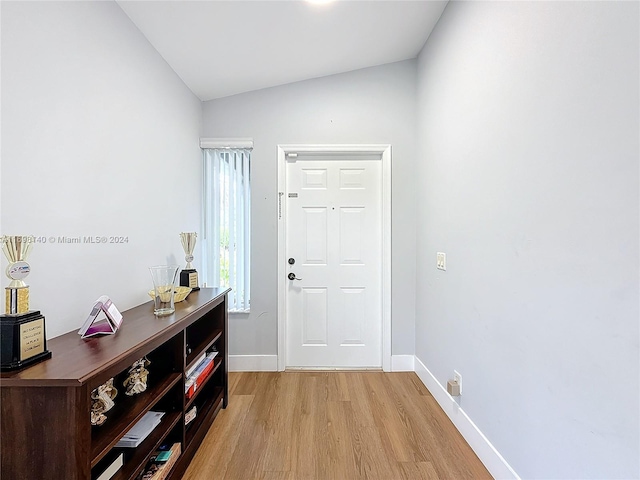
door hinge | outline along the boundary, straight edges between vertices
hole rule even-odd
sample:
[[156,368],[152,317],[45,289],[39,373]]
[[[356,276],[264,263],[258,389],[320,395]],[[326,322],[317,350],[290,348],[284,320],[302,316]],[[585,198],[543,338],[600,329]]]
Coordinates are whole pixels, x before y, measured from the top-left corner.
[[278,219],[280,220],[282,217],[282,197],[284,194],[283,192],[279,192],[278,195]]

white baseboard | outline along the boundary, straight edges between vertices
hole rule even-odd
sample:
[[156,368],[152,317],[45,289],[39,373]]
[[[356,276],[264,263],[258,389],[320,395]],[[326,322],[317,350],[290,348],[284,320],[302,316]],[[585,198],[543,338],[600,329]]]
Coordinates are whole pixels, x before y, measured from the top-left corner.
[[462,409],[447,392],[444,386],[440,384],[419,358],[415,356],[415,372],[430,392],[476,454],[495,479],[510,479],[521,480],[517,474]]
[[398,372],[415,371],[415,355],[391,355],[391,372]]
[[277,359],[277,355],[229,355],[229,371],[236,372],[268,371],[278,371]]

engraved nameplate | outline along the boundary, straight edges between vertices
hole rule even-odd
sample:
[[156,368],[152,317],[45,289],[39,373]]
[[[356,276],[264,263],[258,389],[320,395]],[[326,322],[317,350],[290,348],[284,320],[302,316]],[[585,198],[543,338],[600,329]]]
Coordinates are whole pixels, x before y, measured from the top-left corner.
[[44,322],[44,318],[39,318],[39,319],[29,322],[21,324],[19,328],[20,352],[20,360],[22,361],[44,352],[45,337]]

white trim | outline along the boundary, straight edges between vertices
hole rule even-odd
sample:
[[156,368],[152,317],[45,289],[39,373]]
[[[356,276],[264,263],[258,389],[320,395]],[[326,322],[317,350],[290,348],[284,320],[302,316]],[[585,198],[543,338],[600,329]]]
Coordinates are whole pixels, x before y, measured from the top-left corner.
[[304,372],[307,371],[322,371],[329,372],[338,371],[347,372],[345,371],[361,372],[365,371],[370,372],[382,372],[381,368],[377,367],[333,367],[335,366],[327,367],[292,367],[288,366],[290,367],[286,367],[286,371]]
[[286,187],[286,153],[282,146],[277,146],[277,165],[278,187],[276,202],[278,229],[278,266],[277,271],[278,279],[277,284],[278,304],[277,327],[278,342],[277,343],[277,364],[278,371],[284,371],[286,366],[285,354],[286,350],[286,338],[285,333],[286,313],[286,300],[285,293],[286,283],[284,279],[286,274],[285,259],[285,249],[286,245],[285,238],[285,222],[281,220],[284,219],[286,214],[286,204],[284,198]]
[[229,371],[236,372],[272,371],[277,371],[277,361],[278,359],[276,355],[229,355]]
[[415,356],[415,372],[426,387],[430,392],[478,457],[486,467],[495,479],[512,479],[521,480],[518,475],[500,454],[459,405],[449,394],[417,356]]
[[200,148],[240,148],[253,149],[253,138],[200,138]]
[[284,371],[286,365],[285,352],[286,337],[285,333],[286,319],[286,303],[285,294],[286,288],[285,263],[286,259],[285,230],[286,202],[282,201],[286,186],[286,155],[293,153],[302,158],[326,159],[347,153],[382,161],[382,257],[382,369],[387,372],[392,370],[391,359],[391,180],[391,145],[277,145],[277,165],[278,187],[276,202],[278,226],[278,348],[277,363],[278,371]]
[[392,225],[391,218],[391,205],[392,201],[391,192],[392,179],[391,158],[391,145],[385,145],[382,151],[382,173],[383,177],[382,196],[382,212],[383,216],[382,227],[382,253],[383,257],[382,274],[382,304],[383,326],[382,351],[383,371],[387,372],[391,371],[391,358],[392,354],[391,345],[392,327],[391,312],[392,287],[391,284],[391,258],[392,250],[391,229]]
[[391,372],[414,372],[415,370],[415,355],[391,355]]

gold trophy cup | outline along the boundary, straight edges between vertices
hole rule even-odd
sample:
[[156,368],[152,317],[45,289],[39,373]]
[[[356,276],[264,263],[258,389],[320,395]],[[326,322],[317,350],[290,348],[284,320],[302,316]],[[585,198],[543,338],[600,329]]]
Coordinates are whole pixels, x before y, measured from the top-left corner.
[[185,253],[185,259],[187,262],[186,268],[180,271],[180,285],[183,286],[189,287],[193,290],[199,290],[198,273],[193,267],[192,262],[194,258],[193,255],[193,251],[195,247],[197,236],[197,232],[191,232],[187,233],[180,233],[181,242]]
[[6,295],[5,314],[0,315],[0,370],[15,370],[51,357],[51,353],[46,349],[45,318],[39,311],[29,311],[29,287],[23,282],[30,272],[30,266],[26,261],[35,241],[35,237],[21,236],[2,236],[2,249],[9,263],[6,270],[6,275],[11,281],[9,286],[5,288]]

